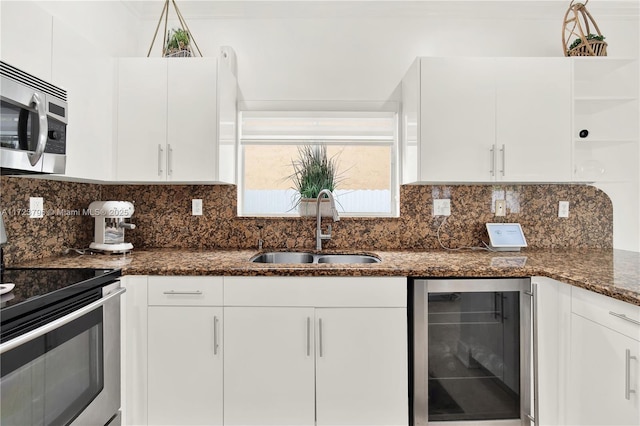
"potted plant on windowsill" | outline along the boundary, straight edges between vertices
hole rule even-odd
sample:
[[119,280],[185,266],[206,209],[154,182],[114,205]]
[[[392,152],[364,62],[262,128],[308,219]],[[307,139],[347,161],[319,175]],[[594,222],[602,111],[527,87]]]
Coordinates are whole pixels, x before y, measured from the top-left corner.
[[[324,189],[334,192],[339,182],[338,169],[338,164],[336,156],[328,157],[327,152],[327,147],[324,145],[306,145],[298,148],[298,158],[292,160],[293,172],[289,177],[293,182],[296,193],[294,203],[294,208],[297,206],[300,216],[316,216],[317,195]],[[322,216],[332,216],[331,206],[328,198],[324,198],[321,202],[320,211]]]

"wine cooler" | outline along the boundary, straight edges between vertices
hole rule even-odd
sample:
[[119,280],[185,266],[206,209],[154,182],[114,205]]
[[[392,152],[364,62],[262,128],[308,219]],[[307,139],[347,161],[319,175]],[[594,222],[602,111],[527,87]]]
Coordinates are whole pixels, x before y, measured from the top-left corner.
[[494,279],[415,279],[410,284],[412,314],[410,320],[412,367],[411,411],[414,426],[467,424],[534,425],[533,398],[533,369],[531,352],[533,295],[529,278]]

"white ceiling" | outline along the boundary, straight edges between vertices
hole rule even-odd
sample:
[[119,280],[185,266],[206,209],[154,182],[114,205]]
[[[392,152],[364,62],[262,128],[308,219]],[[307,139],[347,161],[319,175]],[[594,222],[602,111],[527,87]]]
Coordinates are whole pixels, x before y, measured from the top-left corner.
[[[562,19],[570,3],[566,0],[496,0],[492,1],[476,0],[428,0],[414,1],[392,0],[327,0],[323,1],[307,0],[284,0],[280,1],[258,0],[176,0],[176,4],[185,19],[244,18],[297,18],[332,17],[414,17],[445,16],[477,18],[552,19]],[[587,7],[596,20],[600,16],[627,18],[634,19],[640,16],[640,0],[592,0]],[[122,0],[139,19],[159,19],[165,0]],[[170,0],[170,16],[176,14]]]

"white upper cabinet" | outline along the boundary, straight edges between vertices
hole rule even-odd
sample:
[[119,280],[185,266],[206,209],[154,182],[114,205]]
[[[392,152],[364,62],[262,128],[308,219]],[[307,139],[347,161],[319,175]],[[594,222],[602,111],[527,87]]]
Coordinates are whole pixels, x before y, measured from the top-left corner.
[[52,16],[41,8],[34,2],[12,1],[3,1],[0,5],[1,50],[2,60],[22,70],[46,81],[51,83],[52,35]]
[[571,63],[563,58],[497,58],[495,62],[496,88],[496,141],[497,163],[496,179],[506,181],[542,181],[567,182],[571,180]]
[[425,58],[421,62],[419,139],[420,147],[420,181],[447,181],[458,182],[490,180],[491,153],[495,143],[495,94],[493,68],[493,60],[481,58]]
[[[67,158],[65,175],[71,177],[98,180],[111,180],[113,170],[113,152],[114,128],[113,111],[115,60],[104,53],[81,35],[75,32],[57,18],[53,20],[52,79],[68,91],[69,115],[69,125],[67,129]],[[72,39],[73,48],[68,48]]]
[[[435,57],[431,58],[418,58],[403,80],[403,118],[404,124],[403,147],[405,154],[417,149],[417,156],[403,156],[403,184],[414,181],[435,182],[554,182],[571,180],[571,107],[570,62],[560,58],[446,58]],[[419,165],[411,164],[417,160]]]
[[197,182],[213,182],[217,180],[217,161],[217,62],[215,58],[122,58],[119,62],[118,93],[118,132],[116,168],[118,181],[150,182],[161,181]]

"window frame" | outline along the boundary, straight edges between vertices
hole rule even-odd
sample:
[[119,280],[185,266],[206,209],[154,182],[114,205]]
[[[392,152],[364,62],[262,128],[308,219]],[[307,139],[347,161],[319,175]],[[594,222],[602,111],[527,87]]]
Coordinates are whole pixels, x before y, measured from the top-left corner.
[[[265,101],[249,102],[239,102],[238,109],[238,149],[237,216],[242,217],[279,217],[284,218],[299,217],[298,213],[258,214],[244,212],[245,172],[245,146],[250,145],[290,145],[294,146],[315,143],[320,143],[330,146],[360,145],[365,146],[390,146],[390,204],[391,208],[389,213],[357,213],[341,212],[341,217],[399,217],[399,200],[400,178],[399,153],[400,138],[399,119],[400,115],[399,104],[395,102],[321,102],[305,103],[297,102]],[[361,138],[351,140],[345,139],[307,139],[303,140],[286,138],[276,139],[243,138],[242,127],[242,116],[244,112],[257,112],[265,112],[274,111],[278,112],[307,113],[320,112],[324,113],[339,112],[351,112],[357,114],[389,113],[393,118],[393,141]]]

